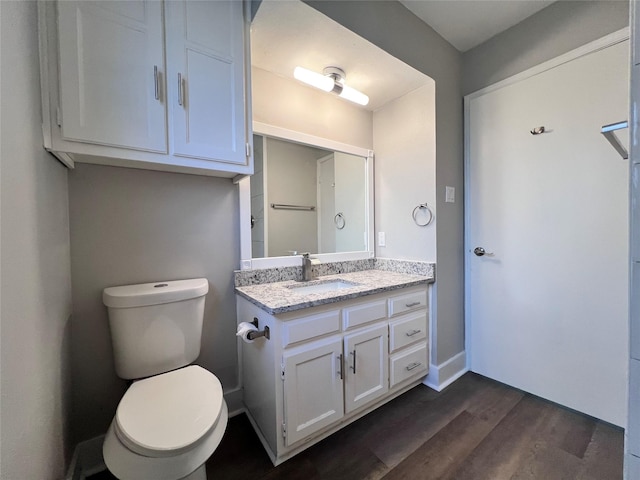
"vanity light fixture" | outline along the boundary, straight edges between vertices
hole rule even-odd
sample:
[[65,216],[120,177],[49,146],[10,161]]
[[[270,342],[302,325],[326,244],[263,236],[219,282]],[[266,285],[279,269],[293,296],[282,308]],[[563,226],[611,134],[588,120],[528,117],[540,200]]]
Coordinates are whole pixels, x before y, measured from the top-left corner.
[[323,74],[317,73],[298,66],[294,69],[294,78],[322,90],[326,92],[333,92],[337,94],[341,97],[353,102],[364,106],[368,104],[369,100],[368,96],[355,89],[345,85],[346,74],[343,70],[337,67],[327,67],[323,70]]

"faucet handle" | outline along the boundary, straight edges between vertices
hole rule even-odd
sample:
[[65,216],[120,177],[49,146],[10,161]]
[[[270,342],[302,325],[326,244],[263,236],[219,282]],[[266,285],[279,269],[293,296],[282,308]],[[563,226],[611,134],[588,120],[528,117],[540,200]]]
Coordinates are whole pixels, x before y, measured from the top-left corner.
[[303,253],[299,254],[304,258],[306,259],[310,258],[310,253],[308,252]]

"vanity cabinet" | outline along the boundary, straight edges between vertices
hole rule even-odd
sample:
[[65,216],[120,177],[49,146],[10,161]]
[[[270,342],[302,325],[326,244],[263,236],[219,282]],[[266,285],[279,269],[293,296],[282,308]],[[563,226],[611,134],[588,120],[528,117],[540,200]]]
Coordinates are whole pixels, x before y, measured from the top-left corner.
[[270,314],[242,297],[237,297],[238,321],[257,320],[259,329],[269,328],[270,339],[260,338],[249,344],[242,344],[242,372],[244,400],[251,422],[273,462],[278,464],[421,382],[428,371],[428,316],[427,286],[407,288],[275,315]]
[[163,2],[149,0],[111,1],[66,1],[39,2],[39,11],[44,143],[46,148],[72,168],[75,161],[129,167],[224,176],[252,173],[248,77],[248,31],[243,2],[182,0]]

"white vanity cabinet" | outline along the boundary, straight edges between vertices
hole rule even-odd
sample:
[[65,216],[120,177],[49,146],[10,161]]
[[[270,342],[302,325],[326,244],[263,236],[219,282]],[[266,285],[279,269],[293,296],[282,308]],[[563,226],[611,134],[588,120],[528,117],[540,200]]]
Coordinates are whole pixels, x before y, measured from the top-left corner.
[[179,0],[163,2],[151,0],[105,1],[65,1],[40,1],[39,14],[44,145],[68,166],[80,162],[231,177],[252,172],[248,83],[248,28],[241,1],[215,1]]
[[242,344],[242,372],[244,401],[251,421],[274,464],[278,464],[421,382],[428,371],[428,315],[427,286],[421,285],[285,313],[272,315],[242,297],[237,297],[239,322],[257,319],[259,329],[269,328],[270,339],[260,338],[249,344]]

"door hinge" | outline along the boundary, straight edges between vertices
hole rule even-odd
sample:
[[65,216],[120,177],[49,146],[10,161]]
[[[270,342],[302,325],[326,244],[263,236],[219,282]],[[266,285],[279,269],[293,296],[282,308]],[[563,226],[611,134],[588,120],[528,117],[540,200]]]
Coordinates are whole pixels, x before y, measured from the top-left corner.
[[248,143],[246,143],[245,146],[246,153],[246,157],[249,158],[251,157],[251,145]]
[[282,424],[282,434],[283,438],[286,438],[287,435],[286,424],[284,421]]
[[59,127],[61,127],[62,124],[61,111],[59,106],[57,106],[56,109],[56,122]]

